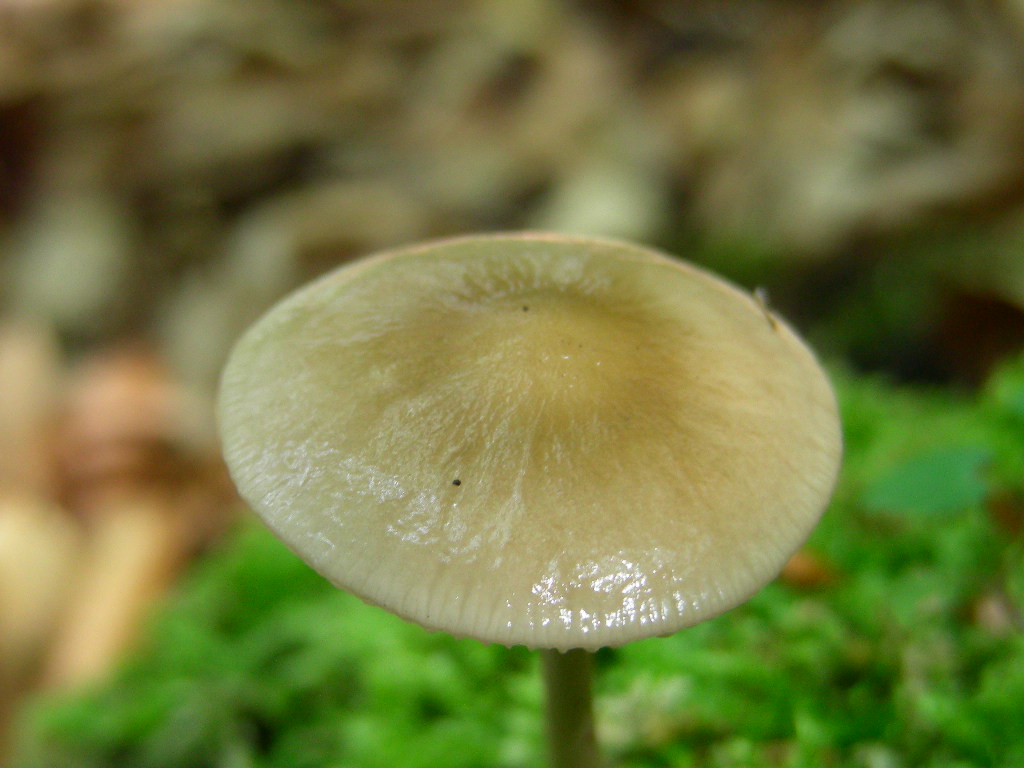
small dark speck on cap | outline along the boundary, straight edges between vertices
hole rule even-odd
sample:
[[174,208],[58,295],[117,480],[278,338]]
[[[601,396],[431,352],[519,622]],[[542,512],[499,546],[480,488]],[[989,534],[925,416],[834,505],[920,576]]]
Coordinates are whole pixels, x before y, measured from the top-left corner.
[[452,485],[457,486],[461,485],[461,480],[457,478],[452,481]]
[[525,312],[529,310],[529,306],[527,305],[523,305],[522,307],[522,311]]

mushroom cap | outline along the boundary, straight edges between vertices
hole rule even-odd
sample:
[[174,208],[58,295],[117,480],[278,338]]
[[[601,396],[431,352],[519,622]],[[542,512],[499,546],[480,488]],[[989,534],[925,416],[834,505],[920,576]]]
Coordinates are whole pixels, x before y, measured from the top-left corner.
[[834,393],[813,355],[785,324],[750,296],[698,268],[630,244],[538,234],[464,237],[386,253],[336,269],[283,300],[245,334],[232,352],[222,378],[218,415],[228,467],[242,495],[280,538],[332,583],[427,628],[509,645],[594,649],[673,632],[737,606],[773,578],[809,533],[830,497],[843,449]]

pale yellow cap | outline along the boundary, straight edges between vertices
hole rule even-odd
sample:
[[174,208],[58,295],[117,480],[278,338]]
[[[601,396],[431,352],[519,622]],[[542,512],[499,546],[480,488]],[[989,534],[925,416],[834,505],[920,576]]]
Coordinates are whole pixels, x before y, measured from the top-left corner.
[[812,529],[830,497],[841,456],[840,428],[833,391],[814,357],[788,327],[749,295],[692,266],[648,250],[617,242],[528,234],[460,238],[387,253],[338,269],[291,295],[253,326],[234,349],[223,376],[218,413],[228,465],[242,496],[287,544],[334,584],[427,628],[509,645],[594,649],[668,633],[712,617],[745,600],[772,579]]

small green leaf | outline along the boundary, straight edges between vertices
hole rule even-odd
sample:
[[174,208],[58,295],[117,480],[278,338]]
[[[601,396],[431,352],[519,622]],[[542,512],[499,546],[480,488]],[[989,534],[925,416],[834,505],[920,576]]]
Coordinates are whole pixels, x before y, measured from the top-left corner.
[[983,470],[991,458],[989,450],[979,446],[946,446],[919,454],[899,464],[867,487],[862,498],[863,506],[870,511],[906,514],[939,515],[956,513],[983,501],[989,489],[983,475]]

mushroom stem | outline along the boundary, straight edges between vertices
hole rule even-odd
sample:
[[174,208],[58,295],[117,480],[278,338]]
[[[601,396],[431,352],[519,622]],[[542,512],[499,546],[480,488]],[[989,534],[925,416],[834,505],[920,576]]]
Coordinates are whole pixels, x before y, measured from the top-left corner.
[[548,734],[553,768],[598,768],[600,761],[598,755],[593,717],[591,673],[593,654],[583,649],[574,649],[564,653],[554,650],[546,649],[541,651],[547,706]]

